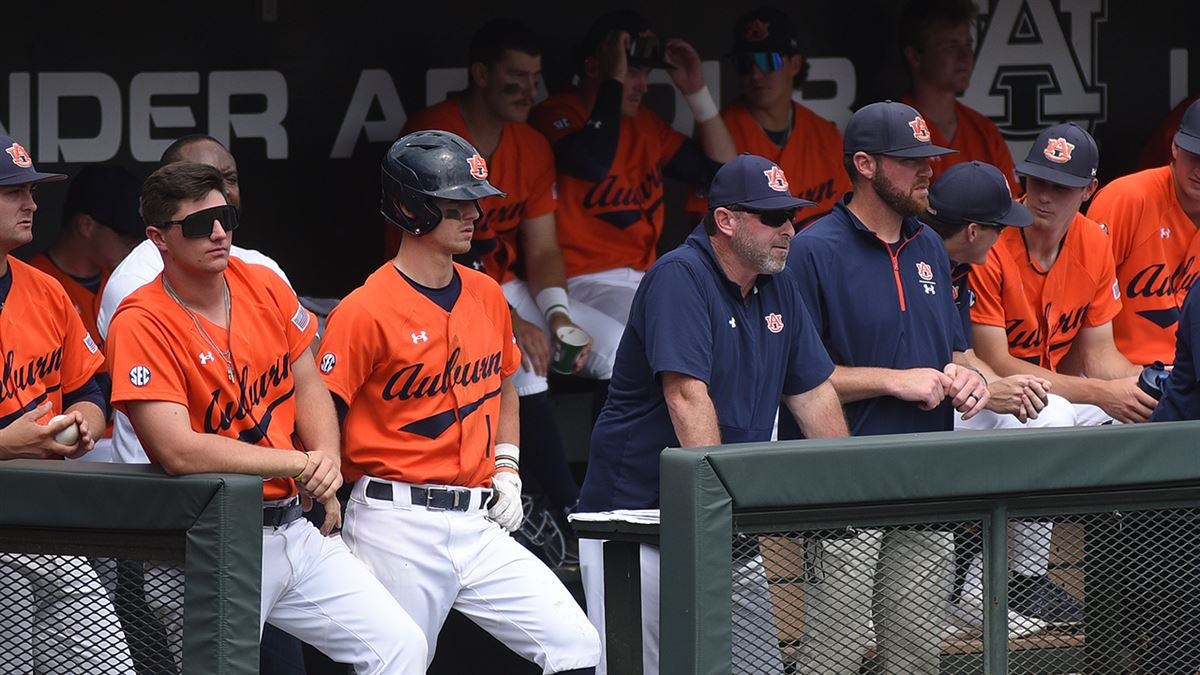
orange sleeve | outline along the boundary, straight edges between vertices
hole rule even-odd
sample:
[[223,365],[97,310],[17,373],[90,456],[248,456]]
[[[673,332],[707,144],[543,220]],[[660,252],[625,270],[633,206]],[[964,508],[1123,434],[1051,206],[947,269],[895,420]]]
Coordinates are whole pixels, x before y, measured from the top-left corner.
[[531,112],[529,123],[546,137],[551,144],[581,129],[586,119],[578,110],[564,102],[549,100],[540,105],[535,107]]
[[61,314],[64,328],[63,357],[61,381],[64,394],[76,391],[87,383],[103,366],[104,359],[98,347],[84,326],[80,317],[69,297],[63,291],[55,295],[59,302],[58,310]]
[[977,324],[1001,327],[1005,327],[1005,314],[1002,295],[1002,272],[1000,258],[994,245],[984,265],[973,265],[970,272],[969,286],[975,295],[975,303],[971,308],[971,321]]
[[328,317],[325,332],[318,353],[319,370],[327,388],[349,406],[352,402],[376,366],[376,356],[381,348],[379,327],[368,307],[353,294],[341,302]]
[[1111,321],[1119,314],[1122,308],[1119,283],[1116,277],[1116,268],[1111,251],[1103,250],[1098,251],[1100,261],[1100,273],[1097,280],[1095,293],[1090,305],[1085,322],[1086,326],[1098,326]]
[[556,207],[556,175],[555,160],[549,142],[535,134],[530,134],[522,149],[526,154],[524,160],[530,163],[530,182],[526,207],[526,217],[531,218],[553,213]]
[[145,307],[130,307],[118,313],[111,324],[106,349],[111,362],[111,371],[113,375],[112,405],[127,414],[125,403],[132,401],[165,401],[187,406],[188,402],[185,371],[176,356],[165,326],[157,321]]
[[1141,199],[1132,199],[1119,191],[1111,189],[1103,189],[1096,195],[1088,209],[1087,218],[1105,226],[1109,235],[1115,264],[1120,265],[1133,251],[1135,233],[1143,215],[1143,203]]

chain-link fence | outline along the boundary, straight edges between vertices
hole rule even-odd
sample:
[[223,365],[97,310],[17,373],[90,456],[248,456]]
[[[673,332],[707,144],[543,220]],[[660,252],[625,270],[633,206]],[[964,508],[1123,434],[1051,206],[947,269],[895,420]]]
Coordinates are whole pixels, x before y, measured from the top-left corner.
[[7,675],[45,674],[98,675],[163,675],[180,672],[182,649],[183,570],[158,563],[67,555],[0,553],[0,673]]
[[732,673],[741,674],[781,673],[811,675],[963,675],[984,673],[985,655],[984,609],[993,593],[985,593],[985,575],[1006,580],[1007,614],[999,617],[1007,633],[1009,675],[1195,675],[1200,669],[1200,509],[1110,512],[1007,520],[1008,570],[1001,576],[987,570],[982,520],[828,530],[797,530],[735,536],[732,554]]

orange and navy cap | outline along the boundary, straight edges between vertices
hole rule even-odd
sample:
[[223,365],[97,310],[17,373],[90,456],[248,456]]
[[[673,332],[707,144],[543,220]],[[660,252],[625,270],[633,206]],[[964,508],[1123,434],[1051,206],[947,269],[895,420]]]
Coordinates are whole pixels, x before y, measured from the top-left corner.
[[31,155],[24,147],[7,135],[0,134],[0,148],[5,152],[0,157],[0,186],[13,186],[66,180],[67,176],[63,174],[39,172],[35,170]]
[[844,137],[844,152],[847,156],[861,151],[869,154],[908,158],[932,157],[958,153],[954,150],[935,145],[931,141],[931,134],[925,121],[917,110],[905,104],[888,100],[867,105],[854,113],[847,125]]
[[758,211],[791,210],[806,206],[814,206],[814,202],[792,196],[785,174],[777,165],[765,158],[747,153],[743,153],[728,162],[719,169],[712,180],[708,193],[708,209],[738,205]]
[[1085,188],[1096,178],[1099,158],[1098,148],[1093,138],[1087,131],[1072,122],[1053,126],[1043,131],[1032,145],[1026,158],[1016,166],[1016,172],[1021,175],[1030,176],[1055,184],[1071,188]]
[[578,60],[581,65],[586,57],[594,55],[607,36],[614,31],[622,31],[631,35],[627,62],[630,66],[650,69],[659,68],[670,70],[674,68],[663,59],[663,43],[649,22],[640,14],[630,9],[620,9],[603,14],[592,23],[578,49]]
[[1187,152],[1194,154],[1200,154],[1200,99],[1190,105],[1185,112],[1179,128],[1174,138],[1174,143]]
[[744,14],[735,22],[733,54],[740,54],[762,52],[772,52],[788,55],[801,53],[800,35],[794,22],[784,11],[771,7],[760,7]]
[[958,164],[945,171],[930,187],[928,213],[938,220],[949,225],[964,225],[972,222],[980,225],[1026,227],[1033,222],[1032,213],[1023,205],[1013,199],[1008,183],[1001,171],[992,165],[977,161]]

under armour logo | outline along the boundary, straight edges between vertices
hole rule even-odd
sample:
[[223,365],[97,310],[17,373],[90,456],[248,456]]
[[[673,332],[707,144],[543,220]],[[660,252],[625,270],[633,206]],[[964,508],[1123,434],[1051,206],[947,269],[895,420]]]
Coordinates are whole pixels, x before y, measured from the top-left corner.
[[936,289],[935,285],[931,284],[924,284],[924,290],[926,294],[935,295],[936,293]]
[[1162,239],[1169,239],[1171,234],[1170,228],[1165,227],[1160,229],[1160,235]]
[[411,339],[414,344],[418,344],[421,342],[427,342],[429,338],[428,337],[426,331],[417,332],[411,333]]
[[731,327],[732,328],[736,328],[737,326],[735,318],[731,316],[731,317],[728,322]]
[[210,352],[202,352],[198,354],[198,359],[200,364],[204,365],[214,360],[214,355]]
[[484,271],[485,267],[482,261],[478,260],[474,260],[472,263],[472,267],[477,271]]

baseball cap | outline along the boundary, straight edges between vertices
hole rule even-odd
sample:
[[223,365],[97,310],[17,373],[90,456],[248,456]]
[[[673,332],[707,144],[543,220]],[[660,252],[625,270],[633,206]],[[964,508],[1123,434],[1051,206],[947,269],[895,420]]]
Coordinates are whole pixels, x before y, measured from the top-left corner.
[[1174,138],[1174,143],[1186,151],[1195,154],[1200,154],[1200,98],[1186,109],[1179,128]]
[[958,164],[945,171],[932,185],[929,192],[928,214],[949,225],[956,225],[972,222],[983,225],[1025,227],[1032,223],[1032,213],[1023,205],[1013,199],[1007,182],[1002,172],[992,165],[977,161]]
[[37,172],[34,167],[31,154],[19,143],[7,135],[0,134],[0,149],[4,149],[4,154],[0,154],[0,186],[12,186],[46,182],[55,182],[64,180],[68,177],[64,174]]
[[957,151],[932,144],[928,126],[917,110],[905,104],[888,100],[867,105],[855,112],[847,125],[844,137],[844,153],[848,155],[858,152],[908,158],[931,157],[957,153]]
[[1093,137],[1086,131],[1072,122],[1053,126],[1043,131],[1032,145],[1026,158],[1015,167],[1018,174],[1035,177],[1055,184],[1073,188],[1087,187],[1097,175],[1099,152]]
[[718,170],[711,183],[708,194],[708,209],[738,205],[761,211],[794,209],[805,206],[814,206],[814,202],[792,196],[785,174],[776,164],[765,158],[747,153],[743,153],[726,163]]
[[662,41],[646,19],[640,14],[630,9],[621,9],[603,14],[592,23],[579,47],[579,62],[595,53],[608,34],[614,31],[625,31],[631,37],[628,60],[629,65],[635,67],[673,69],[663,58],[663,50]]
[[139,201],[142,183],[135,175],[120,165],[87,165],[74,177],[68,188],[63,209],[64,214],[87,214],[98,222],[122,235],[140,238],[145,237],[145,225],[139,212]]
[[800,52],[800,36],[795,24],[789,16],[781,10],[771,7],[762,7],[743,14],[736,22],[734,28],[734,41],[733,54],[739,54],[761,52],[775,52],[786,55],[796,54]]

